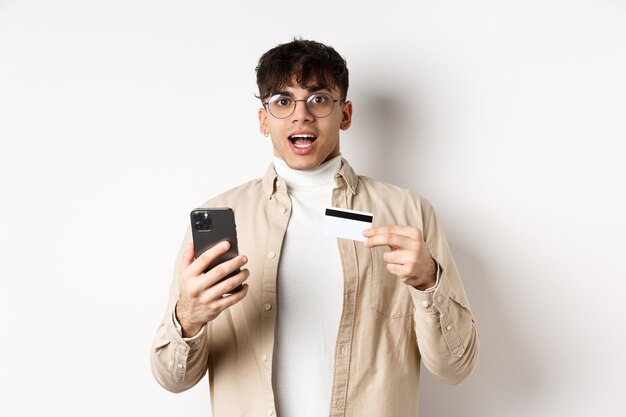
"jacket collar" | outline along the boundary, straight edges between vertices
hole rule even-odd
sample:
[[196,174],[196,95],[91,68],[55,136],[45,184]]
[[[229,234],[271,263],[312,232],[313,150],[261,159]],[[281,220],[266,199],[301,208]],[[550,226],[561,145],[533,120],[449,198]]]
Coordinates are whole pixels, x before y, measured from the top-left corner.
[[[341,185],[341,182],[345,183],[352,194],[356,194],[358,183],[358,177],[346,159],[342,158],[342,162],[339,171],[335,177],[337,185]],[[276,184],[280,177],[278,176],[273,163],[271,163],[262,179],[263,188],[267,197],[270,198],[275,194],[277,188]]]

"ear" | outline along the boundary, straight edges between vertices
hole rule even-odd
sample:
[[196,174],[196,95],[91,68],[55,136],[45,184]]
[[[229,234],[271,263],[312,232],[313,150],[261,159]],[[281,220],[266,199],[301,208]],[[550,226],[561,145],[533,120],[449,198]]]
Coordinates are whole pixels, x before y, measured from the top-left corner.
[[261,133],[265,135],[265,134],[269,132],[269,128],[267,125],[267,111],[263,108],[259,108],[258,112],[259,128]]
[[342,130],[346,130],[351,126],[352,116],[352,103],[351,101],[347,101],[343,104],[342,113],[342,118],[340,128]]

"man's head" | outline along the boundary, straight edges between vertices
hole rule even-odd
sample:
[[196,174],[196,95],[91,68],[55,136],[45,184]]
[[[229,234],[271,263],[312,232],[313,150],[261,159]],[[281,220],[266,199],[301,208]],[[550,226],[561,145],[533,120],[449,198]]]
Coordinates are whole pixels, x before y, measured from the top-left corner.
[[348,129],[351,123],[352,103],[346,100],[348,85],[348,72],[345,60],[331,47],[312,41],[297,39],[289,43],[280,45],[263,54],[256,69],[259,95],[263,105],[258,114],[261,133],[271,136],[275,155],[285,161],[291,168],[301,170],[312,169],[339,154],[339,131]]
[[256,68],[259,97],[264,103],[272,92],[279,91],[282,87],[290,84],[295,80],[297,85],[304,86],[314,83],[320,86],[333,88],[339,91],[342,102],[346,100],[349,82],[348,71],[345,60],[332,47],[310,40],[293,39],[293,41],[273,48],[262,55]]

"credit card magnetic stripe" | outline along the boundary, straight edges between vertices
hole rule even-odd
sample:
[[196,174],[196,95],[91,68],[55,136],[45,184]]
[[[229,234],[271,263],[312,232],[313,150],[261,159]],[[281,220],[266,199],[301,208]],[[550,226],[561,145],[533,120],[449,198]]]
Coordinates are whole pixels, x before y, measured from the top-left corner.
[[370,223],[373,221],[373,216],[371,215],[335,210],[327,208],[324,215],[340,218],[348,219],[353,220]]

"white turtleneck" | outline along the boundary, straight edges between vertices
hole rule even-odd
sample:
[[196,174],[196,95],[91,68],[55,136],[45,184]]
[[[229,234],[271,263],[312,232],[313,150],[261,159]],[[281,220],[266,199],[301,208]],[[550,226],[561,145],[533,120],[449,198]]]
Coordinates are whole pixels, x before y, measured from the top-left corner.
[[343,272],[336,238],[324,236],[323,227],[325,208],[331,206],[335,177],[341,165],[341,156],[337,156],[312,170],[302,171],[290,169],[283,160],[275,157],[274,164],[277,174],[286,182],[292,205],[292,210],[282,249],[278,274],[278,310],[274,357],[274,391],[280,417],[319,417],[329,413],[333,374],[333,362],[337,334],[343,303]]

